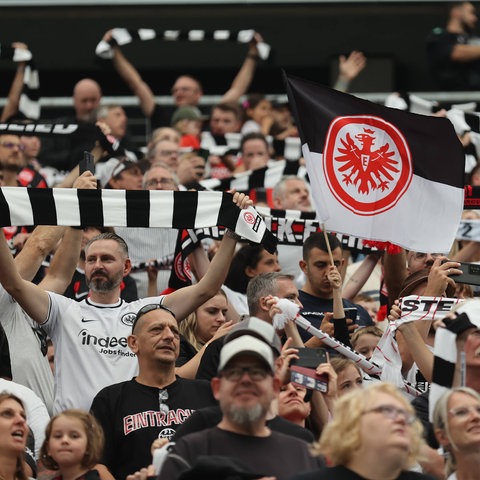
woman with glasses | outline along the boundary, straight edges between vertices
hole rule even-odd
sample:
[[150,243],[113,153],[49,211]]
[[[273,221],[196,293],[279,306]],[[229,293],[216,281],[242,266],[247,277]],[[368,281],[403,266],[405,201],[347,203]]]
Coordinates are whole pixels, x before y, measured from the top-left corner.
[[325,428],[315,449],[316,453],[325,457],[329,466],[313,472],[295,476],[290,480],[399,480],[428,479],[433,477],[407,470],[415,465],[423,442],[421,424],[416,418],[413,410],[409,403],[393,385],[385,383],[375,383],[364,389],[358,389],[338,399],[335,405],[333,419]]
[[445,473],[449,480],[468,480],[478,478],[480,470],[480,394],[469,387],[456,387],[446,392],[439,400],[435,406],[433,419],[435,434],[446,455]]

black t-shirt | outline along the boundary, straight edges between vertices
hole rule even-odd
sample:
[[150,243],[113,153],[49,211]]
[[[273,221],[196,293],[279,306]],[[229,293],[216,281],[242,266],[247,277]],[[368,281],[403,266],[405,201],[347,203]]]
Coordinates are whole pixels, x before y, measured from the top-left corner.
[[[296,473],[312,471],[323,465],[323,460],[310,454],[309,445],[304,441],[294,437],[273,431],[266,437],[258,437],[239,434],[213,427],[202,431],[190,434],[178,440],[173,448],[173,452],[183,458],[188,464],[193,465],[200,455],[217,455],[231,457],[250,467],[251,471],[266,476],[274,476],[279,480],[286,480]],[[185,471],[185,466],[168,456],[159,476],[159,480],[174,480],[180,472]]]
[[[191,433],[204,430],[215,426],[222,420],[222,412],[219,406],[208,407],[197,410],[177,429],[173,439],[176,442],[181,438]],[[266,422],[267,426],[272,430],[296,437],[311,443],[315,440],[314,435],[310,431],[279,416],[275,416],[274,418]]]
[[471,44],[479,41],[478,37],[473,37],[467,34],[459,34],[451,33],[442,28],[435,28],[428,37],[427,42],[427,52],[430,68],[434,83],[439,87],[450,90],[478,90],[480,87],[480,61],[466,62],[456,62],[451,59],[451,54],[455,45],[460,44]]
[[196,379],[210,380],[217,375],[217,372],[219,363],[220,351],[223,345],[224,338],[222,337],[216,339],[208,344],[201,358],[200,363],[196,375]]
[[169,408],[167,415],[160,412],[159,393],[160,389],[140,384],[134,379],[109,386],[101,390],[94,399],[91,407],[91,411],[103,427],[105,435],[105,444],[103,462],[111,471],[114,477],[118,479],[124,479],[130,474],[151,463],[151,455],[150,450],[152,442],[158,438],[172,438],[177,428],[197,409],[216,404],[208,382],[185,379],[177,377],[175,381],[164,389],[168,392],[168,399],[163,401]]
[[179,355],[176,361],[176,366],[179,367],[183,365],[193,358],[198,352],[196,350],[190,342],[182,335],[180,337],[180,350]]
[[[369,480],[342,466],[337,466],[335,467],[325,467],[319,470],[309,473],[296,475],[290,478],[290,480]],[[403,471],[395,480],[434,480],[434,477],[417,472]]]
[[[311,322],[314,327],[319,328],[323,317],[323,313],[328,312],[333,312],[333,299],[325,299],[311,295],[299,289],[299,299],[303,306],[303,308],[299,313]],[[343,304],[344,308],[356,308],[358,313],[356,323],[361,326],[375,325],[367,311],[360,305],[355,304],[347,299],[343,299]],[[311,338],[313,336],[302,328],[298,328],[300,335],[304,342]]]

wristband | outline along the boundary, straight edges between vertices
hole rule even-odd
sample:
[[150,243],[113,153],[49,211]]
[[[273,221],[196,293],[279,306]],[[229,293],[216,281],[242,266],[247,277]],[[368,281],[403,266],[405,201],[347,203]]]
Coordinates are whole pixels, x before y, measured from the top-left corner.
[[260,60],[260,56],[257,54],[252,53],[248,53],[247,56],[247,58],[254,59],[252,60],[258,61]]

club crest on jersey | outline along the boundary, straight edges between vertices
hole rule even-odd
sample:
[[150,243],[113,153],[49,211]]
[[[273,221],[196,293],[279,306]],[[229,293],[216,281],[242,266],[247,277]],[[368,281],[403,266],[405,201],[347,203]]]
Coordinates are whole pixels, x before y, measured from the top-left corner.
[[134,321],[136,317],[136,314],[134,313],[125,313],[121,318],[121,322],[127,326],[133,326]]
[[359,215],[375,215],[391,209],[407,191],[412,179],[413,173],[410,149],[402,133],[393,125],[378,117],[370,116],[337,117],[331,124],[327,133],[323,157],[323,169],[329,189],[336,199],[346,208]]

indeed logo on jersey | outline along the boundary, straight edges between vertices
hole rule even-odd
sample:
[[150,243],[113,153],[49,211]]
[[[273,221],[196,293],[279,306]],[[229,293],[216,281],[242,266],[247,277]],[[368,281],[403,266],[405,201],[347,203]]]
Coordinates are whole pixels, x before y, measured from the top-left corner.
[[128,350],[127,337],[101,336],[92,334],[86,329],[82,329],[79,333],[79,338],[80,336],[82,346],[96,346],[101,347],[98,352],[107,355],[114,355],[134,357],[136,356],[134,353]]

